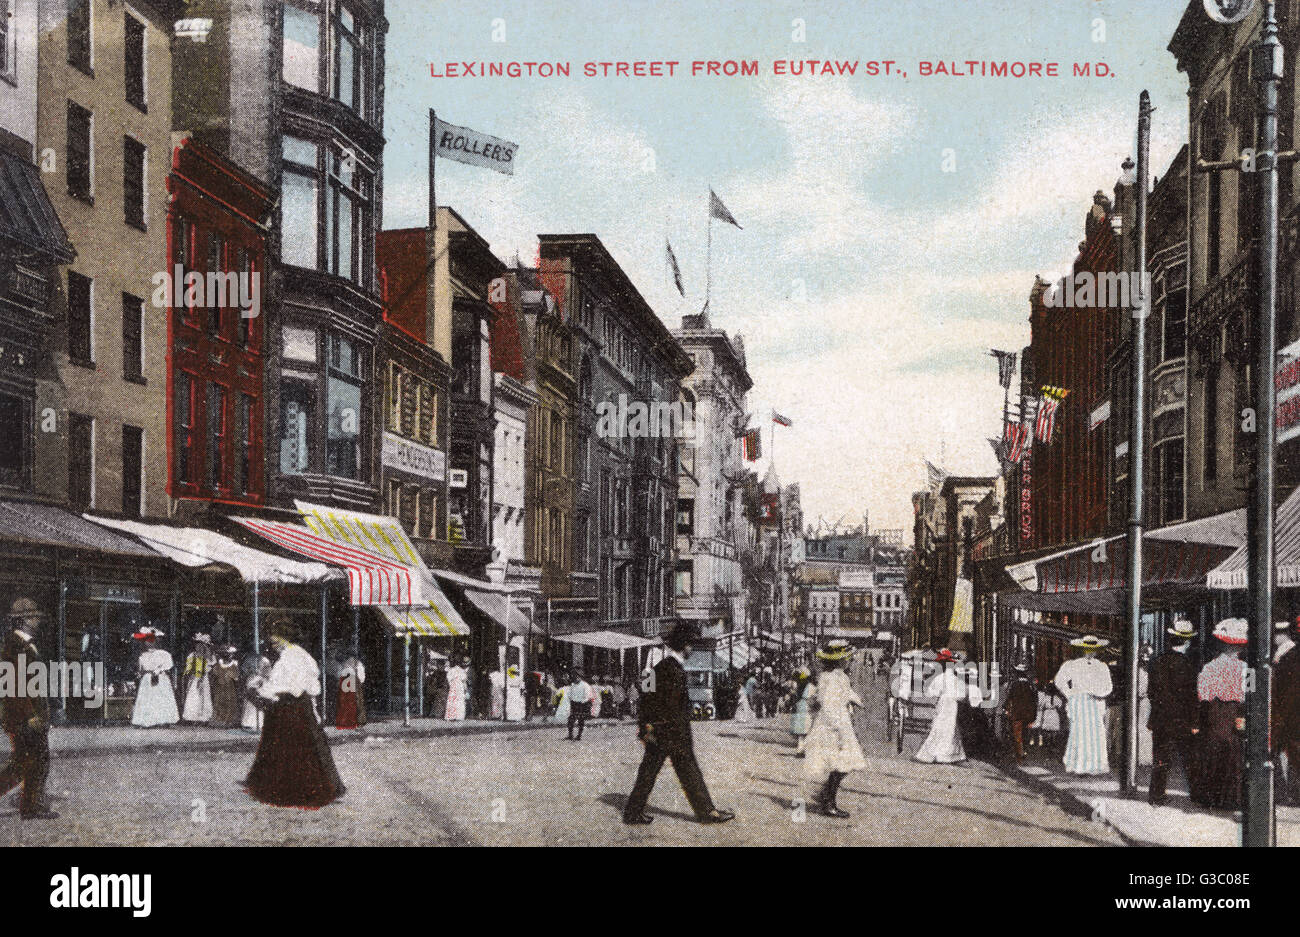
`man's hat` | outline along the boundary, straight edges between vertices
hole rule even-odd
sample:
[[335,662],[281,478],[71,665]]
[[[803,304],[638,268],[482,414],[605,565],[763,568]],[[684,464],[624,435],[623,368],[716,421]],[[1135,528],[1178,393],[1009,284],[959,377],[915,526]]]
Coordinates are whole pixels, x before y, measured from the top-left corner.
[[685,619],[677,619],[670,633],[665,637],[664,642],[669,648],[678,651],[683,651],[697,638],[697,632],[694,624]]
[[1013,665],[1013,671],[1020,673],[1026,673],[1028,670],[1028,666],[1023,663],[1017,663]]
[[211,645],[211,640],[210,635],[203,633],[195,633],[192,637],[193,642],[196,643],[206,644]]
[[1275,622],[1274,630],[1280,634],[1287,634],[1291,629],[1291,623],[1284,621]]
[[1190,621],[1184,618],[1179,618],[1174,621],[1172,626],[1166,631],[1171,635],[1180,638],[1188,639],[1194,637],[1196,633],[1196,629]]
[[1247,643],[1248,633],[1248,622],[1242,618],[1228,618],[1219,622],[1215,627],[1213,633],[1214,637],[1225,643],[1233,645],[1243,645]]
[[820,649],[816,652],[818,658],[829,661],[839,661],[848,659],[853,654],[853,649],[846,640],[836,639],[827,643],[824,648]]
[[1109,640],[1100,638],[1090,634],[1071,640],[1070,645],[1087,650],[1095,650],[1106,647],[1110,644]]
[[9,612],[9,618],[13,620],[23,620],[41,617],[43,613],[34,601],[27,597],[21,597],[14,601]]

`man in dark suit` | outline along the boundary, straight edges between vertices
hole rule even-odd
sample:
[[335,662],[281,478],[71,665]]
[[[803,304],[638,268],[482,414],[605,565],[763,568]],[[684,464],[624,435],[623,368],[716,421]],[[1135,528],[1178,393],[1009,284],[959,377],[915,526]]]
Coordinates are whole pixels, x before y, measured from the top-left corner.
[[1148,694],[1150,703],[1150,714],[1147,724],[1152,733],[1153,765],[1148,798],[1150,804],[1159,806],[1167,801],[1166,788],[1171,763],[1175,751],[1179,754],[1193,794],[1199,782],[1192,737],[1198,733],[1200,703],[1197,691],[1197,671],[1188,653],[1195,630],[1189,621],[1179,618],[1167,632],[1172,636],[1172,648],[1152,659],[1149,668]]
[[[10,738],[11,748],[10,758],[0,770],[0,797],[21,784],[20,815],[26,819],[47,819],[59,816],[48,809],[45,798],[45,785],[49,770],[49,704],[45,695],[29,696],[16,692],[0,701],[0,723]],[[28,598],[20,598],[12,604],[9,616],[11,629],[0,650],[0,658],[12,671],[16,682],[25,682],[27,665],[41,660],[33,640],[43,616],[35,602]]]
[[1282,802],[1295,803],[1300,792],[1300,700],[1300,655],[1286,622],[1280,622],[1276,626],[1272,682],[1272,723],[1271,732],[1274,754],[1282,753],[1286,754],[1286,770],[1284,783],[1279,785],[1286,795],[1278,798]]
[[1027,668],[1024,663],[1014,665],[1014,678],[1007,688],[1003,707],[1009,726],[1009,732],[1014,747],[1015,759],[1019,765],[1025,761],[1024,741],[1026,729],[1037,717],[1037,692],[1033,683],[1028,679]]
[[687,682],[683,656],[693,636],[690,626],[679,620],[665,641],[669,652],[643,680],[637,737],[644,743],[644,754],[633,789],[624,809],[623,820],[629,824],[648,824],[654,819],[644,812],[659,772],[666,758],[670,759],[687,798],[699,821],[705,823],[723,823],[735,817],[731,811],[717,809],[713,804],[693,750]]

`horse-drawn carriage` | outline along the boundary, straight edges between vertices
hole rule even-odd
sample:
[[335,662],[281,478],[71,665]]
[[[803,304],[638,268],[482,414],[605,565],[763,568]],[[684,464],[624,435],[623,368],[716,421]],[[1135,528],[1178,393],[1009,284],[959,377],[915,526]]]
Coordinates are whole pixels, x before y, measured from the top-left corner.
[[895,741],[897,753],[903,752],[904,736],[909,733],[927,735],[934,719],[938,698],[924,695],[925,682],[935,671],[934,654],[915,650],[903,653],[890,669],[888,708],[886,723],[886,741]]

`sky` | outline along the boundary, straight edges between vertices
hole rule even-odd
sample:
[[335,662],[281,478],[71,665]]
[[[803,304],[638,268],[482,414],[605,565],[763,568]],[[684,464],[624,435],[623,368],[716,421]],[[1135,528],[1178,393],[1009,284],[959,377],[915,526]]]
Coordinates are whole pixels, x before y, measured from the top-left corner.
[[[925,486],[925,458],[954,474],[994,474],[997,465],[986,439],[1000,434],[1003,397],[990,347],[1019,351],[1028,341],[1028,295],[1037,273],[1052,281],[1070,270],[1094,191],[1112,194],[1123,160],[1134,153],[1139,91],[1149,89],[1154,107],[1150,167],[1161,175],[1187,137],[1187,83],[1166,48],[1185,6],[1177,0],[896,0],[659,3],[538,0],[493,4],[387,0],[383,227],[423,226],[427,218],[427,114],[518,143],[513,176],[439,159],[437,203],[454,207],[506,262],[533,261],[539,233],[595,232],[670,329],[705,302],[708,187],[712,187],[743,228],[713,222],[710,312],[712,325],[743,336],[754,387],[746,405],[764,431],[760,476],[772,454],[782,483],[799,482],[806,521],[857,523],[869,512],[871,529],[903,528],[910,543],[911,493]],[[571,62],[571,77],[430,77],[430,64],[461,62]],[[920,62],[1059,62],[1059,78],[919,75]],[[774,60],[894,60],[905,75],[773,75]],[[682,62],[672,78],[583,77],[584,61]],[[690,76],[690,62],[757,59],[757,77]],[[680,262],[687,297],[679,296],[666,270],[665,237]],[[1073,77],[1075,62],[1107,63],[1108,77]],[[793,420],[771,443],[771,409]]]

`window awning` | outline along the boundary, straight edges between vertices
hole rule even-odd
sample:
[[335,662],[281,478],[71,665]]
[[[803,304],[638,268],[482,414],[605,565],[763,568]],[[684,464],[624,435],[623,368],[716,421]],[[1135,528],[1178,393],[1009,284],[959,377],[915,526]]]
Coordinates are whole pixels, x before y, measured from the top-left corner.
[[245,582],[280,584],[316,584],[339,578],[341,573],[322,563],[290,560],[245,546],[219,533],[199,528],[179,528],[141,522],[88,516],[94,523],[131,534],[165,557],[183,566],[197,568],[218,564],[234,568]]
[[470,634],[470,628],[449,603],[444,602],[427,606],[411,607],[379,606],[379,610],[399,635],[410,634],[417,636],[466,636]]
[[26,502],[0,501],[0,539],[35,545],[68,549],[100,552],[140,558],[159,559],[159,554],[132,538],[104,528],[93,522],[56,506]]
[[[1215,516],[1167,526],[1143,534],[1143,587],[1178,586],[1204,588],[1207,574],[1230,555],[1245,539],[1244,508]],[[1007,573],[1029,593],[1047,596],[1068,593],[1086,593],[1100,600],[1101,594],[1127,588],[1127,535],[1118,535],[1081,544],[1028,562],[1006,566]],[[1028,608],[1041,607],[1026,596],[1008,592],[1005,598],[1007,604]],[[1070,610],[1051,605],[1050,610]]]
[[429,604],[423,578],[409,567],[383,556],[318,536],[306,527],[281,522],[250,518],[231,518],[246,528],[283,547],[299,554],[332,566],[341,567],[348,577],[351,605],[371,605],[424,606]]
[[16,242],[49,261],[64,264],[71,263],[75,258],[75,252],[42,184],[38,167],[15,154],[0,150],[0,237]]
[[297,500],[295,505],[307,526],[318,536],[375,554],[399,564],[423,571],[427,570],[427,566],[398,520],[392,517],[337,509]]
[[610,650],[623,650],[661,644],[660,640],[640,637],[619,632],[605,631],[592,631],[555,636],[554,640],[561,641]]
[[[1276,585],[1283,587],[1300,587],[1300,489],[1296,489],[1275,511],[1274,526],[1274,556]],[[1208,574],[1206,582],[1210,588],[1228,590],[1247,589],[1249,579],[1248,560],[1248,547],[1243,543],[1236,551]]]
[[[513,634],[528,634],[532,623],[530,616],[518,604],[535,591],[527,588],[514,588],[480,580],[443,570],[432,570],[433,575],[449,586],[453,602],[460,596],[477,610]],[[521,598],[515,598],[517,592]]]

